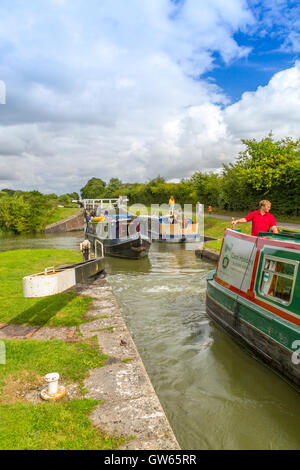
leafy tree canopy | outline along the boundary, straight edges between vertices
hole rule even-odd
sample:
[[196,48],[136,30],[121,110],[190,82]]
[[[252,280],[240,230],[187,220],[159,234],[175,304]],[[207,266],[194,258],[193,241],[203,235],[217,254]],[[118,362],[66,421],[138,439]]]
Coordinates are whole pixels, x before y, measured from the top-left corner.
[[111,178],[107,186],[106,185],[106,189],[105,193],[107,198],[114,198],[119,196],[119,193],[122,188],[123,188],[123,184],[121,180],[117,178]]
[[282,179],[284,175],[288,175],[290,169],[295,169],[299,168],[300,160],[300,139],[293,140],[289,137],[284,138],[275,142],[271,133],[266,137],[259,141],[255,139],[241,140],[246,147],[246,149],[240,153],[235,164],[226,169],[227,173],[232,167],[237,169],[240,177],[247,180],[250,185],[255,189],[259,191],[269,190]]
[[98,178],[92,177],[82,189],[81,187],[81,195],[82,199],[91,199],[104,198],[105,196],[106,182]]
[[148,185],[149,187],[153,186],[157,186],[163,184],[167,183],[166,182],[165,178],[159,175],[157,177],[149,181]]
[[12,196],[14,195],[15,191],[15,190],[5,188],[1,190],[3,191],[1,192],[5,192],[7,195]]

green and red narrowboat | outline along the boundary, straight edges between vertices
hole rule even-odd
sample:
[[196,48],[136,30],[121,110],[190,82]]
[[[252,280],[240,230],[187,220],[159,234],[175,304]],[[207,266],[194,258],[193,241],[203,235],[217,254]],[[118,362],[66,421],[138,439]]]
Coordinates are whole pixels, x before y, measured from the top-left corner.
[[223,242],[216,270],[209,272],[207,276],[207,293],[206,306],[208,315],[248,348],[293,385],[300,391],[300,237],[300,233],[284,231],[277,233],[260,233],[258,237],[247,235],[231,229],[227,229],[224,234]]

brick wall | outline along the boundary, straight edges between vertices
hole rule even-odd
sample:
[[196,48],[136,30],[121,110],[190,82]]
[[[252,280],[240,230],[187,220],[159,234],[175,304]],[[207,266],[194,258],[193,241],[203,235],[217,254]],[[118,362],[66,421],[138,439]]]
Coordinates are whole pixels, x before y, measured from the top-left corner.
[[45,231],[47,233],[57,233],[74,231],[79,230],[83,230],[84,226],[84,213],[83,209],[80,209],[80,210],[71,216],[67,218],[63,219],[52,224],[46,226]]

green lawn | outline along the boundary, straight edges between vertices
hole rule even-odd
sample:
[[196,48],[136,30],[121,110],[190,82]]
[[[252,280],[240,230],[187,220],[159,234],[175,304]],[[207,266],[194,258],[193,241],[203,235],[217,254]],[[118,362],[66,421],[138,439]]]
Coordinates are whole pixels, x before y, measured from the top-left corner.
[[45,267],[52,266],[57,266],[68,263],[74,263],[83,260],[80,253],[63,250],[21,250],[9,251],[0,253],[0,323],[27,324],[31,325],[52,326],[75,326],[84,322],[83,315],[88,309],[92,299],[82,297],[71,291],[53,296],[40,299],[28,299],[23,297],[22,284],[22,278],[28,275],[44,271]]
[[96,430],[87,417],[100,402],[90,399],[78,398],[70,400],[66,397],[55,403],[45,402],[33,405],[22,397],[22,393],[37,389],[39,385],[46,385],[42,377],[47,373],[57,371],[60,375],[62,384],[77,383],[82,384],[83,379],[88,375],[89,369],[104,366],[105,356],[98,350],[98,346],[82,343],[71,344],[61,341],[5,340],[7,364],[0,366],[0,450],[45,450],[61,449],[66,450],[81,449],[88,450],[117,449],[126,439],[121,436],[110,436]]
[[108,357],[100,354],[97,343],[87,344],[83,342],[74,343],[67,343],[61,340],[50,340],[46,341],[32,340],[4,340],[6,351],[6,364],[0,366],[0,401],[4,383],[9,376],[11,380],[34,383],[49,372],[57,371],[65,382],[82,382],[88,373],[89,368],[101,367],[105,365],[104,360]]
[[102,432],[97,431],[92,425],[88,418],[88,416],[98,404],[95,400],[87,399],[78,399],[63,403],[45,403],[37,405],[33,405],[28,403],[16,403],[12,405],[0,405],[1,420],[0,421],[0,450],[117,450],[120,445],[126,441],[124,437],[120,436],[109,436]]
[[51,224],[68,217],[74,214],[79,210],[77,207],[73,208],[62,208],[56,207],[54,211],[51,216],[47,219],[46,224],[47,225]]

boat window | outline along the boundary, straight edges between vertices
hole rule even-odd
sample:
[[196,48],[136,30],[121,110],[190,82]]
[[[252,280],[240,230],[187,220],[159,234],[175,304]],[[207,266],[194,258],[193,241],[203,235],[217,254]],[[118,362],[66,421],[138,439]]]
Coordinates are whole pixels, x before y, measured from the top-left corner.
[[289,304],[291,301],[295,276],[296,266],[294,264],[283,261],[278,261],[275,259],[270,259],[266,258],[264,261],[264,265],[260,285],[260,294],[265,296],[270,297],[274,300],[278,300],[280,303]]

